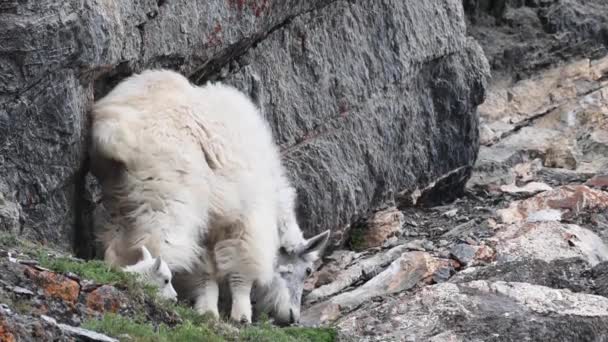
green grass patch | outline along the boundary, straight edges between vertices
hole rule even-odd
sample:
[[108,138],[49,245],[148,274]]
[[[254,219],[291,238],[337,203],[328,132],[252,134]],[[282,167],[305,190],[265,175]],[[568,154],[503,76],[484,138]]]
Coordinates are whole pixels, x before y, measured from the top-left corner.
[[185,318],[184,323],[172,328],[162,325],[155,326],[149,323],[133,320],[113,314],[107,314],[100,320],[90,320],[84,323],[83,327],[92,330],[117,338],[123,338],[133,341],[141,342],[190,341],[222,341],[299,342],[330,342],[335,340],[336,334],[334,330],[326,328],[322,329],[304,328],[279,328],[266,323],[259,325],[254,325],[240,329],[225,329],[226,323],[217,322],[195,323]]
[[259,325],[254,325],[245,328],[240,331],[240,335],[237,340],[240,341],[262,341],[275,342],[273,341],[284,342],[306,341],[315,342],[330,342],[335,341],[336,335],[335,330],[327,328],[308,328],[296,327],[280,328],[267,323],[263,323]]
[[83,278],[102,284],[130,284],[133,280],[130,274],[120,271],[114,269],[104,262],[100,260],[82,261],[66,257],[53,257],[44,252],[40,252],[36,257],[41,266],[52,270],[56,272],[63,273],[71,272]]
[[113,314],[107,314],[100,320],[90,320],[84,323],[82,327],[118,338],[129,336],[129,340],[140,342],[183,341],[225,341],[221,337],[217,335],[205,325],[194,325],[188,320],[172,329],[162,324],[156,327],[149,323],[138,322]]
[[8,233],[0,233],[0,246],[9,247],[14,247],[18,245],[19,241],[15,235]]
[[102,260],[92,260],[86,261],[62,256],[58,257],[50,256],[46,251],[39,251],[35,257],[42,267],[46,268],[59,273],[73,273],[84,279],[90,280],[100,284],[110,284],[126,290],[131,297],[140,297],[147,296],[153,299],[160,306],[165,307],[165,304],[161,305],[160,300],[157,295],[157,288],[153,286],[138,281],[138,275],[133,273],[128,273],[116,268],[110,266]]

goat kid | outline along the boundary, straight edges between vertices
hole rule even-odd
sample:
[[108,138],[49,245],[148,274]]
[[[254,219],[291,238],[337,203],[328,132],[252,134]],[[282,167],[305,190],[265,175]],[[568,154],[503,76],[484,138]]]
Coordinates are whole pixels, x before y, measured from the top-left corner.
[[148,250],[145,246],[141,246],[142,259],[135,264],[123,267],[123,271],[130,273],[134,273],[140,276],[141,280],[146,283],[157,287],[159,291],[159,295],[163,298],[175,301],[177,300],[177,294],[172,285],[172,274],[167,264],[160,257],[153,258]]

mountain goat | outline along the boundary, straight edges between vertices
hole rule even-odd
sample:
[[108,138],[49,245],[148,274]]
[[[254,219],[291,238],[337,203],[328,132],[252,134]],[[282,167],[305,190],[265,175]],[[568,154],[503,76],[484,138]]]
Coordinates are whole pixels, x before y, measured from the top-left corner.
[[159,293],[161,297],[170,300],[177,300],[177,294],[172,284],[172,274],[167,264],[162,259],[160,256],[153,258],[152,256],[145,246],[141,246],[142,259],[135,264],[123,267],[123,271],[137,274],[141,277],[143,281],[158,288]]
[[108,262],[121,265],[133,263],[133,251],[144,246],[154,255],[161,255],[175,275],[174,282],[180,296],[192,297],[198,312],[218,315],[219,282],[226,280],[231,294],[231,319],[251,323],[252,311],[250,296],[253,284],[257,307],[271,313],[278,323],[297,322],[304,279],[328,240],[329,230],[308,240],[304,239],[296,221],[294,207],[295,193],[286,176],[269,128],[253,103],[243,94],[234,88],[220,84],[210,84],[200,87],[194,86],[180,74],[166,70],[149,70],[122,81],[106,96],[94,104],[92,115],[91,170],[101,183],[104,204],[112,216],[112,224],[98,235],[106,248],[112,246],[113,253],[105,255]]

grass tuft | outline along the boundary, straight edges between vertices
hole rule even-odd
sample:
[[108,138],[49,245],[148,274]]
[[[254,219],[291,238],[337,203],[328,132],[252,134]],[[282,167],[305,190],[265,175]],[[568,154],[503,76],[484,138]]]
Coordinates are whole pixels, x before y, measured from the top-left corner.
[[107,314],[100,320],[90,320],[83,323],[84,328],[92,330],[111,336],[137,342],[194,341],[216,341],[220,342],[227,341],[294,342],[302,341],[315,342],[335,342],[336,334],[334,330],[326,328],[322,329],[312,328],[280,328],[267,324],[255,325],[238,330],[221,329],[222,323],[195,323],[187,319],[181,325],[171,328],[163,324],[155,326],[149,323],[133,320],[114,314]]

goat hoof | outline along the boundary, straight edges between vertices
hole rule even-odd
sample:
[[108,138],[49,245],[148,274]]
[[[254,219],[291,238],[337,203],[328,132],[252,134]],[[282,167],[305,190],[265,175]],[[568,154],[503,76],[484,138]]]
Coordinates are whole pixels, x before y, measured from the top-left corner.
[[231,319],[235,324],[242,325],[247,325],[251,323],[251,321],[246,315],[242,315],[240,319],[232,318]]

